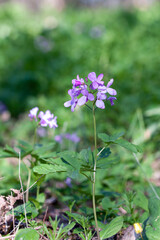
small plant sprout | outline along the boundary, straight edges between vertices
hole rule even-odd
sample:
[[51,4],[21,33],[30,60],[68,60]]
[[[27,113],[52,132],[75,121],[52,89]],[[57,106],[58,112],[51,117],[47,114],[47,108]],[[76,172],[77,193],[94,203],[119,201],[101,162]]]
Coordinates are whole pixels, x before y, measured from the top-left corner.
[[[71,111],[73,112],[78,104],[80,106],[84,105],[88,106],[92,111],[93,116],[94,136],[94,143],[95,147],[94,156],[94,165],[92,175],[92,199],[94,216],[98,240],[100,240],[99,228],[98,225],[96,209],[95,194],[96,173],[97,167],[98,150],[97,147],[97,134],[96,125],[95,110],[96,108],[105,109],[105,105],[104,101],[108,99],[111,103],[111,105],[115,105],[114,104],[113,100],[116,100],[116,97],[112,97],[118,94],[117,93],[115,89],[109,87],[113,84],[113,79],[110,80],[106,86],[105,85],[103,80],[102,82],[103,76],[103,74],[101,74],[97,77],[95,72],[92,72],[88,74],[88,78],[85,78],[85,80],[77,75],[77,79],[73,79],[72,82],[72,87],[73,88],[68,91],[68,93],[72,99],[64,103],[65,108],[66,107],[71,107]],[[91,101],[91,107],[87,104]],[[111,95],[109,98],[107,94]]]

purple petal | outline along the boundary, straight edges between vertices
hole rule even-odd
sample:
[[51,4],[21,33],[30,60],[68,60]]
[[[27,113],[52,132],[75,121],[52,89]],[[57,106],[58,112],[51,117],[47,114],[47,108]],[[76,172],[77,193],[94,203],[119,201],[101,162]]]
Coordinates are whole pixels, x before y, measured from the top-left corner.
[[[101,82],[102,84],[101,80],[102,80],[104,75],[102,74],[100,74],[97,78],[97,82]],[[103,81],[103,83],[104,83],[104,82]]]
[[94,90],[98,88],[98,83],[96,82],[94,82],[90,85],[92,85],[92,88],[90,88]]
[[71,100],[64,103],[65,108],[66,107],[70,107],[71,105]]
[[96,106],[99,108],[104,109],[105,107],[105,105],[103,101],[101,100],[97,100],[96,102]]
[[42,119],[40,118],[43,118],[44,114],[45,115],[43,111],[40,111],[38,117],[38,118]]
[[84,89],[81,91],[82,95],[87,96],[88,94],[88,90],[86,89]]
[[72,89],[69,89],[68,92],[69,95],[72,96]]
[[92,82],[95,81],[96,81],[96,73],[94,72],[92,72],[88,74],[88,79],[92,81]]
[[82,96],[80,99],[79,97],[78,104],[80,106],[84,105],[87,101],[87,97],[86,96]]
[[105,94],[101,94],[101,100],[106,100],[107,98],[107,96]]
[[107,87],[103,85],[98,87],[98,91],[101,91],[101,93],[106,93],[107,91]]
[[117,100],[117,98],[115,97],[110,97],[106,100],[109,100],[111,104],[112,107],[114,104],[113,100]]
[[113,83],[114,79],[112,79],[108,82],[107,87],[108,89]]
[[93,101],[94,99],[94,95],[90,93],[88,95],[88,100]]
[[111,95],[117,95],[117,93],[115,89],[109,88],[108,87],[107,92]]

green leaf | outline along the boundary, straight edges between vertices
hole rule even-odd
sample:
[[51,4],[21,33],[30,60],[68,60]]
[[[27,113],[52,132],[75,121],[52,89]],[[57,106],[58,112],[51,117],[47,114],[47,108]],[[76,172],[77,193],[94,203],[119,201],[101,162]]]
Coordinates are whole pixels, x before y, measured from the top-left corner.
[[149,210],[149,216],[150,214],[148,222],[150,225],[149,224],[146,228],[146,236],[147,236],[149,240],[159,240],[160,236],[160,200],[158,200],[158,199],[154,197],[155,198],[151,198],[150,197],[148,206]]
[[111,201],[108,197],[105,197],[104,199],[103,197],[102,204],[103,209],[108,210],[110,208],[114,208],[115,206],[115,201]]
[[[38,214],[38,212],[33,202],[29,201],[25,204],[25,209],[24,211],[24,204],[20,205],[13,209],[14,211],[14,216],[15,216],[17,217],[22,215],[25,216],[25,212],[26,209],[26,213],[27,215],[32,217],[33,218],[37,216]],[[8,214],[12,214],[12,210],[8,212]]]
[[62,229],[62,233],[68,233],[75,225],[75,223],[73,221],[72,223],[67,225],[67,226]]
[[123,139],[119,139],[114,142],[114,143],[119,145],[127,149],[127,150],[131,150],[130,151],[135,153],[140,152],[142,152],[142,149],[138,146],[127,141]]
[[113,142],[123,135],[124,135],[124,132],[119,132],[117,133],[116,133],[110,136],[110,135],[103,133],[99,133],[98,136],[103,142],[108,143]]
[[107,228],[103,229],[100,233],[100,236],[101,240],[108,238],[114,235],[118,232],[119,232],[123,225],[123,217],[121,216],[119,216],[117,217],[110,222],[106,227]]
[[83,164],[88,164],[90,167],[93,166],[93,154],[90,148],[86,149],[83,149],[78,155],[78,157]]
[[103,169],[108,168],[111,164],[115,164],[118,163],[119,159],[118,158],[115,158],[111,159],[107,160],[109,159],[101,159],[97,161],[97,169]]
[[38,173],[39,174],[45,174],[59,172],[64,172],[66,171],[66,167],[64,166],[59,165],[45,164],[40,164],[39,166],[35,166],[33,169],[33,171]]
[[148,211],[148,200],[142,192],[138,192],[134,198],[134,200],[133,200],[135,205],[139,207],[140,207],[146,211]]
[[0,158],[7,157],[14,157],[18,158],[19,156],[19,155],[14,149],[7,145],[6,145],[4,149],[0,152]]
[[32,154],[35,158],[39,157],[37,158],[43,158],[56,157],[56,153],[54,152],[48,152],[52,150],[55,144],[56,143],[49,143],[51,144],[41,145],[36,145],[34,151],[33,150]]
[[123,139],[117,139],[123,135],[122,131],[121,133],[117,133],[113,135],[110,136],[104,133],[102,133],[98,134],[98,137],[104,142],[108,144],[116,144],[121,146],[132,152],[136,153],[138,152],[142,152],[142,149],[138,146],[127,141]]
[[30,239],[35,240],[39,240],[39,235],[36,230],[30,228],[26,228],[24,229],[20,229],[16,235],[15,238],[15,240],[32,240]]
[[72,151],[65,151],[58,154],[58,156],[59,156],[64,160],[70,165],[76,169],[79,170],[81,165],[77,158],[77,153]]

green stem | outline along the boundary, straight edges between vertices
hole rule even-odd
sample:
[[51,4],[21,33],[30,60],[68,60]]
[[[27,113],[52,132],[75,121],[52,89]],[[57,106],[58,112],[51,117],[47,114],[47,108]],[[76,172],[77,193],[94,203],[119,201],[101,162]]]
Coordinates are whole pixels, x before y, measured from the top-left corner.
[[33,146],[34,148],[37,140],[37,128],[36,126],[34,133]]
[[94,216],[96,227],[96,229],[98,240],[100,240],[99,230],[98,226],[97,217],[96,211],[95,196],[95,189],[96,175],[96,171],[97,155],[97,141],[96,126],[95,110],[95,107],[93,103],[93,116],[94,132],[94,136],[95,150],[94,165],[93,179],[92,190],[92,198],[93,206]]

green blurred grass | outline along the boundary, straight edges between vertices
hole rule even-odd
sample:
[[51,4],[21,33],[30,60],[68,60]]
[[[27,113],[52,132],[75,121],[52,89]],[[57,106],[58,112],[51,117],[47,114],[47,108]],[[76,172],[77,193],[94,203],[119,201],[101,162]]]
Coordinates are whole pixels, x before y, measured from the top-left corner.
[[[119,9],[112,10],[104,9],[67,9],[63,12],[59,13],[49,10],[43,10],[42,12],[34,14],[19,6],[13,5],[4,5],[0,10],[0,47],[1,51],[0,58],[0,98],[7,106],[13,117],[18,118],[19,114],[26,112],[31,108],[38,105],[43,110],[49,109],[55,113],[58,117],[58,122],[61,130],[67,123],[67,128],[71,131],[77,130],[83,136],[89,136],[92,130],[90,127],[92,121],[92,117],[88,115],[88,110],[83,108],[79,109],[73,113],[63,107],[63,103],[69,99],[67,92],[71,85],[71,81],[78,74],[82,77],[87,76],[89,72],[95,71],[97,74],[104,73],[106,82],[111,78],[115,78],[114,87],[118,93],[118,100],[113,108],[108,104],[106,104],[106,110],[97,110],[98,125],[99,131],[104,131],[111,132],[116,129],[121,128],[128,129],[132,118],[138,108],[142,109],[142,112],[151,107],[158,105],[160,101],[159,86],[159,72],[160,60],[159,56],[160,48],[160,33],[159,29],[160,23],[160,9],[158,4],[145,11],[133,9],[129,10]],[[25,125],[23,119],[14,126],[12,136],[15,137],[17,132],[16,130],[21,128],[18,124]],[[22,137],[26,137],[24,133]]]

